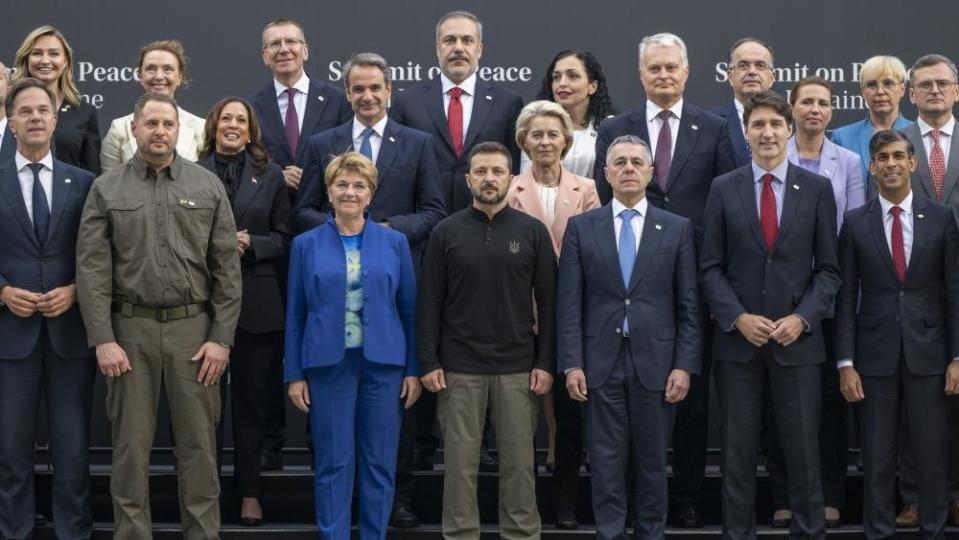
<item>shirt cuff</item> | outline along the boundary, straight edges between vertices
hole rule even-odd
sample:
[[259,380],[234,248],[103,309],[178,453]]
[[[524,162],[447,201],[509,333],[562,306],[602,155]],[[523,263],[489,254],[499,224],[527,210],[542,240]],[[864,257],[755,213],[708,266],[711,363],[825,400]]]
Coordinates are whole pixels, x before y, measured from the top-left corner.
[[842,359],[844,360],[839,360],[837,363],[837,370],[846,367],[853,367],[853,360],[851,359]]
[[798,317],[799,317],[802,322],[804,326],[804,331],[805,333],[809,333],[811,331],[811,327],[807,320],[802,316],[797,313],[793,313]]
[[736,324],[741,317],[747,314],[744,312],[740,314],[733,320],[733,321],[731,325],[727,328],[726,332],[731,332],[735,330],[736,330]]
[[564,375],[568,375],[571,372],[575,370],[582,370],[582,368],[578,367],[570,367],[572,368],[568,368],[565,370],[563,372]]

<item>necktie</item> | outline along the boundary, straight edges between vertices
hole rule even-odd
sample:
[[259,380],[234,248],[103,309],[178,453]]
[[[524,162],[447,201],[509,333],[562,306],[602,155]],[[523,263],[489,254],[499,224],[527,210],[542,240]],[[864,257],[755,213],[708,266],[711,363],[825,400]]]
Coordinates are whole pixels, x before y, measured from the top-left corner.
[[768,252],[772,252],[778,232],[777,205],[775,196],[771,184],[774,178],[771,174],[767,174],[762,177],[763,183],[761,195],[760,208],[760,224],[766,246]]
[[662,192],[665,193],[671,164],[672,136],[669,121],[671,113],[668,109],[660,111],[657,116],[662,122],[662,126],[659,132],[654,160],[654,168],[657,179],[657,184]]
[[295,159],[297,151],[299,136],[299,119],[294,100],[297,90],[291,87],[286,89],[288,101],[285,118],[285,132],[292,156]]
[[929,158],[933,186],[937,200],[941,200],[943,195],[945,168],[945,162],[944,153],[940,143],[941,130],[931,130],[931,134],[933,142]]
[[891,236],[891,245],[893,264],[900,283],[904,282],[906,274],[906,266],[904,244],[904,238],[901,219],[900,220],[901,207],[894,206],[889,210],[893,217]]
[[458,87],[454,87],[449,90],[450,101],[448,111],[448,127],[454,151],[458,157],[463,153],[463,111],[461,97],[463,90]]
[[371,143],[370,139],[374,132],[373,128],[369,127],[363,130],[362,135],[363,139],[362,139],[359,151],[362,155],[366,156],[372,163],[373,160]]
[[[636,250],[635,235],[632,227],[630,223],[631,219],[637,215],[638,211],[631,209],[625,209],[619,214],[622,220],[618,245],[618,249],[619,261],[623,277],[624,285],[628,287],[632,274],[636,257]],[[624,318],[623,327],[623,335],[627,337],[629,332],[628,325],[628,318]]]
[[43,246],[48,236],[49,223],[50,219],[50,212],[45,191],[42,186],[39,173],[43,169],[43,165],[39,163],[32,163],[27,165],[32,171],[33,175],[32,202],[34,226],[35,234],[40,245]]

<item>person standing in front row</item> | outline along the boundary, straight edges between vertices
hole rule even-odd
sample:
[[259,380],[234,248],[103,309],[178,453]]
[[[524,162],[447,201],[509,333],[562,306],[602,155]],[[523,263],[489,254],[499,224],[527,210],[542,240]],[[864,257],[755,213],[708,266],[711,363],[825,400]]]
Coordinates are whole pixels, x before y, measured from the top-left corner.
[[784,97],[767,90],[758,94],[745,103],[744,122],[753,156],[751,164],[714,179],[705,211],[700,273],[704,295],[715,318],[712,351],[716,364],[723,414],[723,535],[730,539],[755,538],[755,471],[765,388],[769,387],[787,470],[792,535],[815,538],[825,536],[824,506],[819,463],[819,423],[821,411],[820,368],[826,354],[820,322],[831,309],[840,281],[837,257],[836,204],[829,180],[787,162],[787,141],[791,133],[792,112]]
[[113,456],[110,487],[113,503],[115,538],[135,540],[152,538],[149,492],[149,466],[161,386],[165,388],[170,409],[176,453],[181,515],[185,539],[219,539],[220,522],[216,430],[220,415],[219,379],[226,370],[241,306],[241,275],[237,233],[230,205],[222,181],[207,170],[178,156],[175,151],[178,131],[177,103],[167,94],[153,93],[139,97],[135,105],[132,131],[137,140],[138,153],[124,165],[101,176],[94,183],[84,205],[77,245],[77,286],[79,303],[90,344],[95,346],[99,369],[107,378],[107,413],[112,425]]
[[454,539],[479,539],[480,531],[476,481],[483,428],[488,404],[500,451],[499,490],[499,522],[503,539],[539,538],[541,524],[536,502],[533,442],[538,415],[539,397],[551,388],[554,365],[556,260],[549,231],[540,221],[506,205],[512,170],[511,151],[497,142],[477,144],[468,155],[469,171],[465,179],[474,198],[473,205],[448,217],[433,230],[424,259],[418,303],[417,339],[424,387],[439,396],[438,413],[445,443],[445,466],[442,525],[444,537]]
[[701,303],[698,288],[695,237],[691,221],[648,204],[644,192],[653,174],[652,155],[646,143],[634,135],[624,135],[614,140],[608,148],[606,174],[614,194],[610,204],[570,219],[560,262],[557,310],[558,370],[565,373],[566,387],[571,398],[585,403],[589,451],[592,463],[592,498],[599,539],[624,538],[627,511],[626,480],[630,460],[635,471],[636,537],[661,539],[665,534],[668,500],[666,468],[668,437],[675,414],[675,404],[686,398],[691,374],[701,369],[702,334]]

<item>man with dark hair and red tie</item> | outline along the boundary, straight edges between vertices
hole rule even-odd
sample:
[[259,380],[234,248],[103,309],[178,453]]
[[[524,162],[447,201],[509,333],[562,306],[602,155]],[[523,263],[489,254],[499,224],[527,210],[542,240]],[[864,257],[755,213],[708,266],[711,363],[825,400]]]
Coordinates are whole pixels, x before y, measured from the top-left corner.
[[819,463],[819,426],[821,411],[820,364],[826,360],[821,321],[830,311],[840,283],[837,255],[836,206],[829,180],[788,163],[785,144],[792,132],[790,107],[783,97],[771,91],[763,91],[746,102],[743,113],[747,139],[753,152],[751,164],[714,179],[705,210],[700,272],[704,295],[715,320],[712,336],[712,355],[716,363],[722,409],[724,460],[723,464],[724,538],[755,538],[755,472],[765,389],[769,387],[789,481],[789,501],[792,517],[790,536],[816,538],[825,536],[824,506]]
[[870,142],[870,173],[878,183],[878,198],[846,214],[840,240],[842,284],[836,307],[837,349],[840,388],[847,401],[860,403],[864,464],[863,530],[868,538],[895,537],[895,463],[900,422],[908,422],[911,428],[901,442],[917,455],[918,503],[920,537],[942,538],[948,514],[946,496],[948,401],[959,393],[959,233],[950,208],[914,194],[909,178],[917,166],[914,145],[898,131],[886,130],[875,133]]

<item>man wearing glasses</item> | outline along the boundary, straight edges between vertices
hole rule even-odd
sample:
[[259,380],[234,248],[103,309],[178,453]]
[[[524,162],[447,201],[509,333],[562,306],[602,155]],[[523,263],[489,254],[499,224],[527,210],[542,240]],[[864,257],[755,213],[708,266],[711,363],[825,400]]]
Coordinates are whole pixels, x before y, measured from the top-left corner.
[[773,48],[757,38],[745,37],[735,42],[730,49],[730,60],[727,68],[728,80],[734,94],[733,102],[711,109],[710,112],[726,119],[736,167],[742,167],[751,161],[751,153],[745,137],[743,118],[744,103],[750,98],[760,92],[771,88],[775,79],[773,68]]

